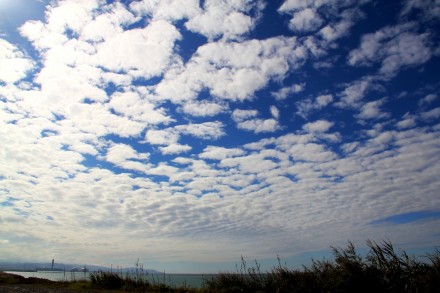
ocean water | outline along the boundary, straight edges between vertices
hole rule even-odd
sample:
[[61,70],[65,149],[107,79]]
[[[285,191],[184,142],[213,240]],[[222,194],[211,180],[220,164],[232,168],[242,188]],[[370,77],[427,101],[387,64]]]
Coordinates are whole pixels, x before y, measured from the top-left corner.
[[[209,279],[216,275],[208,274],[150,274],[145,276],[150,282],[155,283],[161,283],[175,287],[185,286],[192,288],[198,288],[202,287],[204,280]],[[89,280],[90,272],[73,272],[65,271],[67,272],[59,271],[54,272],[48,271],[26,272],[16,271],[9,271],[6,273],[11,273],[23,276],[24,277],[33,277],[42,278],[54,281],[61,281],[84,280]]]

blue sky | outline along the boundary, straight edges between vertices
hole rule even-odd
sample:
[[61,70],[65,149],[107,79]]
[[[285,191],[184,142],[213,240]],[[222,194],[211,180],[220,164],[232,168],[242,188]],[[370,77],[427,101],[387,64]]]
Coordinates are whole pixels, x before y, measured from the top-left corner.
[[102,1],[33,1],[0,0],[0,257],[6,260],[47,261],[53,258],[65,262],[131,266],[139,257],[147,267],[174,272],[216,272],[223,269],[234,269],[241,255],[268,264],[278,255],[293,266],[301,264],[305,257],[326,255],[330,246],[344,246],[348,239],[362,247],[367,239],[386,239],[410,249],[431,248],[439,244],[440,226],[440,116],[439,43],[440,5],[438,1],[309,0],[251,1],[226,0]]

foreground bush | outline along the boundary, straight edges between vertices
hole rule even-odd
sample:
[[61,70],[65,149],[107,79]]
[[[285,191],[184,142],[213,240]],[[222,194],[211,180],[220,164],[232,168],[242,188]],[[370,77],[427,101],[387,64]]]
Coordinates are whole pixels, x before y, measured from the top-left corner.
[[100,271],[98,272],[94,272],[90,274],[90,278],[92,285],[94,288],[105,289],[121,289],[123,286],[125,282],[123,278],[118,275],[117,273]]
[[440,253],[438,249],[435,254],[425,256],[426,262],[421,262],[407,255],[405,251],[397,252],[389,241],[385,241],[379,244],[368,240],[367,244],[370,250],[365,259],[357,253],[353,244],[349,243],[346,249],[332,248],[334,261],[325,260],[319,261],[313,260],[312,265],[301,270],[291,270],[280,264],[269,272],[262,273],[257,262],[255,267],[247,267],[246,261],[242,258],[242,264],[236,273],[221,273],[217,276],[205,281],[205,289],[214,292],[440,292]]
[[159,283],[151,284],[147,278],[148,273],[144,271],[143,266],[138,260],[136,263],[136,268],[130,272],[127,272],[124,277],[122,270],[120,273],[100,271],[91,273],[90,275],[90,279],[93,288],[103,289],[110,290],[122,290],[132,292],[171,292],[171,288],[164,284]]
[[125,277],[122,272],[117,273],[104,271],[92,272],[90,275],[91,287],[94,289],[101,289],[113,291],[115,290],[119,291],[134,292],[203,292],[199,290],[185,287],[187,286],[176,287],[176,288],[165,284],[165,281],[160,283],[159,278],[150,282],[147,278],[148,273],[144,272],[142,265],[136,264],[136,269],[130,272],[125,273]]

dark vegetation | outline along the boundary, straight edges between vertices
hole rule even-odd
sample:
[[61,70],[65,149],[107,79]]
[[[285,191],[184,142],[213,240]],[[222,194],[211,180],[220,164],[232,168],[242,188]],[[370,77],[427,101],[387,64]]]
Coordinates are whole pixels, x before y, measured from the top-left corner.
[[94,272],[90,274],[91,287],[95,289],[115,290],[119,290],[131,292],[198,292],[198,290],[189,288],[184,285],[178,288],[166,285],[166,280],[160,280],[160,276],[159,274],[155,280],[154,277],[151,281],[147,278],[148,272],[144,271],[143,266],[138,260],[136,263],[136,268],[130,272],[126,272],[125,277],[122,272],[108,272],[102,271]]
[[313,260],[312,265],[301,270],[290,270],[279,261],[278,266],[263,274],[257,261],[253,267],[247,267],[246,261],[242,258],[242,264],[236,273],[220,273],[216,278],[206,281],[205,288],[210,292],[440,292],[440,250],[437,249],[435,253],[424,256],[424,261],[411,257],[403,250],[397,252],[389,240],[378,244],[368,240],[367,244],[370,250],[365,258],[360,256],[351,241],[345,249],[332,247],[334,260]]
[[0,284],[6,284],[10,285],[15,284],[50,284],[55,283],[55,282],[45,279],[37,278],[33,277],[27,278],[24,277],[19,275],[2,273],[0,275]]
[[[202,288],[190,288],[184,285],[177,287],[166,285],[166,280],[148,280],[142,265],[137,262],[136,269],[124,275],[120,272],[108,272],[100,271],[92,273],[89,281],[53,282],[36,278],[25,278],[18,276],[6,274],[0,274],[0,284],[35,284],[48,286],[52,289],[62,287],[74,290],[68,292],[102,292],[101,290],[117,292],[321,292],[440,292],[440,251],[417,258],[409,256],[404,250],[396,250],[388,240],[378,244],[368,240],[369,253],[362,257],[356,250],[355,246],[350,242],[346,248],[332,248],[333,260],[313,260],[311,267],[305,267],[301,270],[291,270],[278,259],[278,265],[268,272],[262,272],[259,263],[255,260],[255,265],[248,267],[244,257],[236,272],[223,272],[205,281]],[[59,292],[53,290],[49,292]]]

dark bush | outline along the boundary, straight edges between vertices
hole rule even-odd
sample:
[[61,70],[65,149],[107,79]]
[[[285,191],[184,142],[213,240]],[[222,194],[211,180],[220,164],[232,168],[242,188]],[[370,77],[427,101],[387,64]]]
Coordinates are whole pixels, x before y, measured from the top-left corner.
[[93,287],[101,289],[114,289],[112,290],[120,289],[123,287],[124,283],[124,279],[116,273],[111,272],[97,271],[99,272],[94,272],[90,274],[90,278]]
[[433,254],[426,256],[428,263],[417,260],[402,250],[398,253],[389,241],[384,241],[380,244],[370,241],[366,241],[370,250],[366,258],[361,257],[356,251],[355,247],[350,241],[345,249],[332,247],[334,260],[313,260],[311,267],[304,267],[304,270],[290,270],[278,261],[279,265],[268,272],[262,273],[257,262],[255,267],[247,268],[246,261],[242,257],[242,264],[236,273],[221,273],[217,276],[205,281],[205,289],[212,292],[353,292],[440,292],[440,251],[438,250]]

